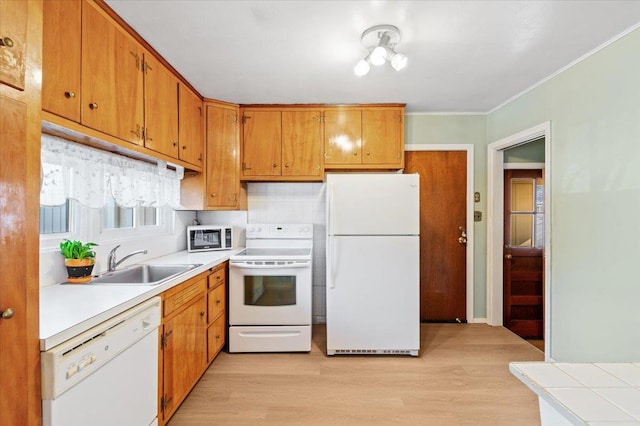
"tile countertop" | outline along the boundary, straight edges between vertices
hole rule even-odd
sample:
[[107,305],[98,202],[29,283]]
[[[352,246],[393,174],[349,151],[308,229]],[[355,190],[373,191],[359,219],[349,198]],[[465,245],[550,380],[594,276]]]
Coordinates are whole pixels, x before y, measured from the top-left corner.
[[640,363],[562,363],[525,362],[521,363],[510,363],[509,370],[533,391],[567,420],[566,424],[603,426],[608,425],[640,425]]
[[125,285],[57,284],[40,288],[40,350],[45,351],[59,344],[144,301],[165,291],[172,287],[225,261],[243,249],[191,253],[183,251],[148,260],[141,263],[156,264],[203,264],[162,284],[154,286],[136,285]]

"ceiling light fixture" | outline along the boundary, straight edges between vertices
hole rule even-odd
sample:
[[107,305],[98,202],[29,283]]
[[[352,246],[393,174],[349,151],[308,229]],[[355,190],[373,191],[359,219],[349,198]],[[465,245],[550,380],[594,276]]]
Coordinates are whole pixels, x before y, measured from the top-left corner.
[[370,70],[372,65],[380,66],[389,61],[396,72],[406,67],[408,59],[406,55],[395,51],[396,45],[400,42],[401,38],[400,30],[396,27],[392,25],[376,25],[365,30],[361,36],[361,41],[364,47],[369,51],[368,55],[357,63],[354,69],[355,76],[365,76]]

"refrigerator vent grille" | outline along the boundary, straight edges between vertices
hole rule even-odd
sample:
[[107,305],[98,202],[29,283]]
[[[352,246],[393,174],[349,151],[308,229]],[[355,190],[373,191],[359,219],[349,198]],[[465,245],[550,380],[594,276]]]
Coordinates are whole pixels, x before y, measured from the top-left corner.
[[411,355],[413,351],[409,350],[387,350],[365,349],[348,349],[346,350],[338,349],[334,351],[337,354],[378,354],[385,355],[383,354],[393,355]]

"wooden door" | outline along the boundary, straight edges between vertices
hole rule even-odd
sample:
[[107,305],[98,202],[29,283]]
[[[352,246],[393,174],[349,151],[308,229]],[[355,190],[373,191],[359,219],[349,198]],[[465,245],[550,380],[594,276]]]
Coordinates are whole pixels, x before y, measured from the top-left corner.
[[506,327],[521,337],[541,339],[544,335],[543,310],[544,303],[543,290],[544,211],[544,182],[541,170],[505,170],[504,180],[505,184],[504,193],[504,238],[503,281],[503,303],[504,313],[503,322]]
[[219,208],[234,208],[238,205],[239,182],[239,169],[238,152],[239,148],[238,133],[238,107],[211,105],[207,105],[207,120],[206,124],[207,150],[206,203],[208,207]]
[[321,178],[323,174],[322,161],[323,138],[322,115],[321,110],[287,110],[282,112],[282,177],[310,177]]
[[[0,393],[0,425],[41,425],[39,325],[39,279],[38,275],[39,251],[38,216],[39,199],[41,104],[40,80],[42,31],[42,2],[37,0],[29,1],[1,1],[0,3],[0,36],[12,38],[14,48],[23,49],[19,61],[8,67],[6,60],[18,59],[4,47],[0,48],[0,239],[3,253],[0,258],[0,379],[2,386]],[[14,25],[24,28],[18,32],[13,31]],[[7,76],[17,76],[17,80],[7,79]]]
[[324,149],[325,167],[329,168],[333,166],[341,167],[345,165],[360,164],[361,160],[362,129],[361,124],[361,110],[345,109],[332,109],[324,111]]
[[362,111],[362,163],[375,166],[386,165],[390,168],[399,168],[403,167],[403,158],[402,153],[404,141],[404,131],[403,108],[390,108],[386,109],[366,109]]
[[141,67],[143,58],[141,47],[91,2],[84,2],[82,9],[82,96],[81,121],[84,125],[138,145],[143,145],[143,76]]
[[463,238],[463,230],[466,225],[467,155],[466,151],[407,151],[405,155],[405,173],[420,173],[420,289],[420,315],[422,321],[466,322],[466,244]]
[[[179,158],[182,160],[200,167],[204,166],[204,141],[202,129],[204,116],[202,109],[202,101],[199,96],[194,93],[182,84],[179,84],[179,145],[180,143]],[[237,157],[237,147],[236,149],[236,159]]]
[[81,0],[69,0],[67,1],[44,1],[43,6],[43,34],[42,77],[42,109],[76,122],[80,123],[81,90]]
[[245,110],[242,117],[243,129],[242,152],[242,173],[243,177],[248,177],[281,176],[281,138],[282,132],[280,111],[267,111]]
[[203,372],[207,361],[206,332],[206,301],[204,295],[196,301],[169,320],[164,323],[163,329],[166,342],[163,352],[163,395],[165,403],[163,405],[163,419],[168,419],[178,407]]
[[144,143],[145,147],[177,159],[179,150],[178,141],[178,80],[170,71],[150,54],[144,53],[144,120],[145,124]]

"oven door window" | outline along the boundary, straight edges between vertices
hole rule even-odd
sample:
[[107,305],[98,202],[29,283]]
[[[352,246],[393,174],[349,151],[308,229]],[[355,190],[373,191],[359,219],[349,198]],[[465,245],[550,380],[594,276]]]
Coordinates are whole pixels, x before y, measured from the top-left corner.
[[259,275],[255,276],[244,276],[244,304],[254,306],[287,306],[296,304],[296,276],[266,276]]

